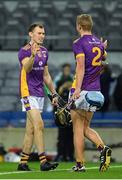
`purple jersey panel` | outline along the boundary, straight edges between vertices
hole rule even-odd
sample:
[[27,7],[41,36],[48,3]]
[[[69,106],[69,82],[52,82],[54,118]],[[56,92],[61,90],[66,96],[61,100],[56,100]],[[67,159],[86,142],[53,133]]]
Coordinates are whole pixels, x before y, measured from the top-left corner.
[[[40,49],[40,50],[36,56],[35,57],[33,66],[32,70],[28,73],[26,73],[24,69],[22,64],[22,60],[27,57],[30,57],[31,55],[31,46],[29,45],[26,46],[20,49],[19,54],[18,52],[18,56],[20,63],[21,67],[20,72],[20,87],[21,97],[25,97],[27,95],[25,94],[32,96],[43,97],[44,95],[43,80],[44,66],[48,65],[47,64],[48,58],[48,52],[46,48],[41,46]],[[28,94],[27,92],[28,90]]]
[[103,58],[104,52],[104,46],[102,42],[96,37],[93,35],[84,35],[84,36],[80,38],[73,43],[73,51],[76,59],[81,56],[84,56],[85,60],[85,72],[84,77],[81,88],[82,90],[86,90],[90,91],[95,90],[100,90],[100,73],[102,69],[102,63],[101,63]]

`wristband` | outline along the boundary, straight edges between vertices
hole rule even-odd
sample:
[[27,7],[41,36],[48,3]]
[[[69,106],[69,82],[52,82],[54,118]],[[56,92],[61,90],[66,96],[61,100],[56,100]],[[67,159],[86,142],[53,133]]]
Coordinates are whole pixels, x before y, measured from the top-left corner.
[[59,94],[56,93],[52,94],[52,98],[58,97],[58,95]]
[[30,55],[34,58],[36,56],[33,54]]

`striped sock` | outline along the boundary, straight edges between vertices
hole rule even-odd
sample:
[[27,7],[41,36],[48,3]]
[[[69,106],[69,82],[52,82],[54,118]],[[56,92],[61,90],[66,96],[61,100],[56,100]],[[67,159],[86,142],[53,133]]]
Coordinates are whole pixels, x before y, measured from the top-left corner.
[[45,152],[44,152],[40,154],[39,157],[40,164],[42,164],[46,162],[47,160],[45,154]]
[[104,146],[100,144],[97,146],[97,149],[101,152],[104,148]]
[[23,152],[22,151],[21,156],[20,164],[26,164],[27,163],[29,158],[29,154],[27,154]]

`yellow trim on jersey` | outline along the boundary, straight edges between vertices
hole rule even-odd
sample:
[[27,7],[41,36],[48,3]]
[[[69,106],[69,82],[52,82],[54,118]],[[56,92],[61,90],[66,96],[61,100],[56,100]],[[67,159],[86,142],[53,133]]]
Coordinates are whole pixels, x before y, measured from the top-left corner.
[[86,55],[83,53],[81,53],[76,55],[76,59],[80,57],[82,57]]
[[25,108],[26,108],[30,107],[30,104],[24,104]]
[[107,54],[106,50],[105,49],[103,56],[105,56],[106,58]]
[[75,74],[74,78],[71,88],[76,88],[76,76]]
[[27,82],[26,72],[24,68],[25,67],[22,67],[21,74],[21,83],[20,81],[21,85],[21,97],[29,96],[29,92]]

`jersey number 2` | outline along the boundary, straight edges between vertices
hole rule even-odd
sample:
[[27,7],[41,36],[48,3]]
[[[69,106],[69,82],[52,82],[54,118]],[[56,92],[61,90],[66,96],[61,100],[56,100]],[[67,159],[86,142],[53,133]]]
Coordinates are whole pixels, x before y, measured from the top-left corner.
[[101,65],[101,61],[99,61],[99,59],[101,56],[101,49],[97,47],[93,47],[92,52],[93,53],[97,53],[95,57],[93,58],[92,63],[93,66],[100,66]]

